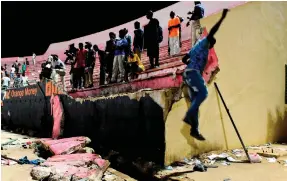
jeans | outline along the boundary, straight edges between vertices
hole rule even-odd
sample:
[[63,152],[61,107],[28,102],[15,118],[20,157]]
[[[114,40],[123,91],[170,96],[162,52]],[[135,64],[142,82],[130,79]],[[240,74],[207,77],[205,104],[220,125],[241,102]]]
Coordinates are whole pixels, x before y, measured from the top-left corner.
[[[112,78],[112,82],[115,82],[117,77],[119,77],[120,81],[122,81],[124,79],[125,71],[124,65],[125,55],[116,55],[115,57],[114,55],[113,69]],[[118,74],[119,71],[119,76]]]
[[204,80],[201,75],[199,71],[194,70],[190,70],[192,71],[184,72],[183,78],[185,82],[188,86],[190,95],[191,104],[186,114],[186,118],[192,127],[191,130],[191,132],[199,132],[198,127],[199,123],[198,122],[198,114],[199,108],[201,104],[206,98],[208,94],[207,88],[206,88]]
[[191,29],[192,29],[191,32],[192,33],[191,40],[191,47],[193,47],[199,39],[201,35],[201,27],[200,20],[196,20],[192,22]]

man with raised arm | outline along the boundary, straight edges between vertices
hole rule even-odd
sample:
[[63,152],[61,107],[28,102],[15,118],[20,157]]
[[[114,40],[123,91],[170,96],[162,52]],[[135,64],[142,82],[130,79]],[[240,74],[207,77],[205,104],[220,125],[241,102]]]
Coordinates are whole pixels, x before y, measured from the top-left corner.
[[198,122],[198,114],[199,108],[201,104],[206,98],[208,94],[207,88],[203,79],[202,74],[204,70],[207,63],[208,57],[209,49],[213,48],[214,44],[216,43],[215,34],[218,30],[222,22],[225,18],[229,9],[224,9],[222,15],[220,19],[212,28],[207,36],[201,40],[198,41],[192,48],[189,53],[184,56],[182,60],[187,66],[183,74],[183,80],[187,85],[190,91],[188,92],[192,93],[192,97],[190,94],[191,105],[186,114],[184,120],[186,123],[191,125],[190,135],[199,140],[203,141],[205,139],[200,133],[198,127],[199,123]]

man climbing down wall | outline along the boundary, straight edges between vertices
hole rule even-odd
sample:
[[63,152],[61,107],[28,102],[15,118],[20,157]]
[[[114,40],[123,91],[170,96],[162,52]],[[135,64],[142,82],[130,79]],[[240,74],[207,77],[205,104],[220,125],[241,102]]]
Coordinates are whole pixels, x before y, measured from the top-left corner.
[[204,101],[208,94],[207,88],[203,79],[202,74],[204,70],[207,63],[208,57],[209,49],[213,48],[214,44],[216,43],[216,39],[213,37],[218,30],[222,22],[225,18],[229,9],[224,9],[222,15],[221,19],[214,25],[207,36],[201,40],[198,41],[192,48],[189,53],[184,56],[182,60],[187,66],[183,74],[183,80],[188,85],[189,91],[193,95],[190,95],[191,103],[190,107],[185,116],[184,120],[186,123],[191,125],[190,135],[199,140],[203,141],[205,139],[200,133],[198,127],[198,113],[200,105]]

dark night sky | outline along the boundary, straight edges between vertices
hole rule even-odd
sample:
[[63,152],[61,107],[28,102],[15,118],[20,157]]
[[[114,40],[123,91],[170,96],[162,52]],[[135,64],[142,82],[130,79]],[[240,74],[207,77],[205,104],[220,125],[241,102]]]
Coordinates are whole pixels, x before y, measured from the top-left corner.
[[124,1],[126,2],[97,1],[91,2],[92,1],[81,2],[77,1],[71,2],[27,2],[1,2],[1,30],[2,44],[1,57],[14,57],[32,55],[32,51],[39,55],[44,53],[48,47],[50,43],[64,41],[98,32],[110,28],[117,26],[145,15],[148,10],[156,11],[177,2],[169,2],[145,1],[133,2]]

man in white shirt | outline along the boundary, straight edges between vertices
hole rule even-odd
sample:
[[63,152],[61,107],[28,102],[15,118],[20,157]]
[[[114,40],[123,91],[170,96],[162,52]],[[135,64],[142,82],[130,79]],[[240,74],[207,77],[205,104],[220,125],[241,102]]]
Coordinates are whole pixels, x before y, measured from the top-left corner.
[[36,63],[36,55],[37,54],[33,53],[32,58],[33,65],[37,64]]
[[14,79],[16,69],[15,69],[14,65],[12,65],[10,73],[10,78],[13,79]]
[[1,99],[3,102],[6,92],[6,90],[9,88],[10,84],[10,79],[8,74],[5,74],[1,81],[2,85],[1,90]]
[[25,77],[25,72],[22,73],[21,82],[21,86],[24,87],[28,86],[29,85],[28,81],[28,77],[26,75]]
[[53,54],[52,56],[51,54],[52,60],[53,58],[52,65],[52,69],[53,69],[51,77],[55,84],[57,81],[57,75],[59,75],[60,76],[63,88],[63,91],[66,91],[65,78],[65,73],[66,67],[64,63],[58,58],[58,56]]

